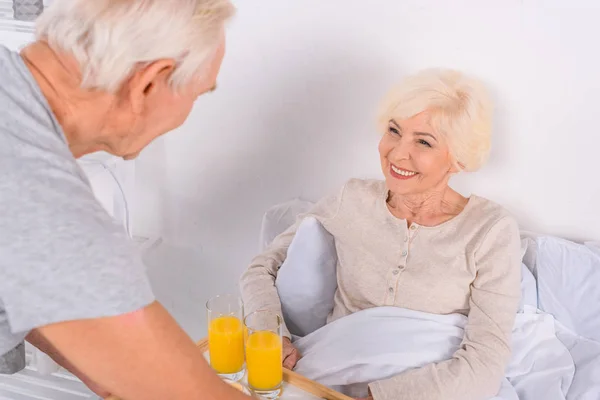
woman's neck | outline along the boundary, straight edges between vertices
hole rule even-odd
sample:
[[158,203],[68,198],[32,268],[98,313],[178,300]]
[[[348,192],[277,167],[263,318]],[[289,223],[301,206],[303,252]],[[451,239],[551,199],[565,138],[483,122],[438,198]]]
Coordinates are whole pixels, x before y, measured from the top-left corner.
[[441,189],[434,190],[424,193],[408,195],[404,195],[396,194],[390,191],[388,194],[387,205],[393,215],[398,218],[407,220],[408,224],[416,223],[425,226],[436,226],[453,218],[462,212],[469,200],[447,186]]

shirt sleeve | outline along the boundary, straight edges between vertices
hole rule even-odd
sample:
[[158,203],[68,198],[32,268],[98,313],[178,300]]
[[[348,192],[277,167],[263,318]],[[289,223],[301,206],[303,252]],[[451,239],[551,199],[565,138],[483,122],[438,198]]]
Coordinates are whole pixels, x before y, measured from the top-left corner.
[[[264,252],[253,259],[249,267],[241,277],[240,286],[246,314],[259,310],[269,310],[283,316],[281,302],[275,284],[279,269],[287,257],[287,251],[303,219],[309,216],[314,217],[321,222],[325,220],[334,218],[339,210],[344,189],[339,194],[326,197],[319,201],[309,212],[298,217],[296,223],[274,239]],[[291,339],[291,335],[284,322],[282,334]]]
[[495,396],[499,389],[511,352],[511,334],[520,298],[520,237],[517,223],[511,217],[504,217],[495,223],[484,238],[474,256],[477,270],[477,275],[471,287],[470,306],[465,334],[460,348],[450,360],[411,370],[390,379],[371,383],[370,388],[375,400],[390,400],[394,399],[413,400],[482,400]]
[[27,332],[38,327],[65,321],[114,316],[138,310],[153,302],[154,298],[140,254],[121,226],[114,221],[96,199],[87,181],[75,162],[59,164],[46,161],[26,174],[14,171],[21,178],[12,177],[10,190],[2,190],[2,202],[5,214],[0,231],[0,294],[13,334]]

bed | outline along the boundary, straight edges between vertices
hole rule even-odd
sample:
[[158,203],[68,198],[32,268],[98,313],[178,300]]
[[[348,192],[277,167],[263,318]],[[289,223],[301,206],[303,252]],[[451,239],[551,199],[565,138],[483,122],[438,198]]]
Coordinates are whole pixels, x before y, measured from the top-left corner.
[[[295,336],[295,343],[303,355],[296,371],[311,379],[354,397],[365,396],[368,382],[389,377],[409,369],[450,358],[461,342],[466,317],[457,315],[441,316],[388,307],[362,311],[327,325],[323,311],[333,307],[332,297],[335,290],[335,246],[327,238],[328,233],[313,219],[305,218],[288,250],[288,256],[279,273],[276,284],[282,301],[284,316]],[[522,232],[522,300],[513,331],[513,355],[500,391],[495,400],[600,400],[600,246],[597,242],[575,243],[561,238]],[[298,215],[310,209],[311,203],[297,200],[274,206],[264,215],[260,239],[261,249],[294,222]]]

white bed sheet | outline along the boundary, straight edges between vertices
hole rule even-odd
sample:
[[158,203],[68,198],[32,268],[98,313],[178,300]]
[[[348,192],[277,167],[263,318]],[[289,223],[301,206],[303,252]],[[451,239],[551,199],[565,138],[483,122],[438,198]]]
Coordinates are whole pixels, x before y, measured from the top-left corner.
[[[365,396],[368,382],[390,377],[409,369],[448,359],[459,347],[467,317],[460,315],[441,316],[392,307],[382,307],[359,312],[336,321],[297,341],[296,345],[304,356],[298,364],[296,371],[316,381],[356,397]],[[552,316],[527,307],[524,313],[518,314],[513,333],[513,357],[508,367],[501,391],[493,400],[600,400],[600,344],[580,337],[557,323]]]

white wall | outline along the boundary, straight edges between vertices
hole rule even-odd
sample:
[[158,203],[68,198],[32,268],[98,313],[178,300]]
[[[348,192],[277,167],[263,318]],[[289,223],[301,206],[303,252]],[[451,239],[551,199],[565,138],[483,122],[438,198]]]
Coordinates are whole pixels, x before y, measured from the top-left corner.
[[[580,240],[600,239],[600,182],[596,176],[600,168],[600,142],[595,121],[600,85],[598,48],[600,3],[595,0],[452,0],[262,0],[258,2],[238,1],[239,12],[229,31],[228,53],[216,92],[201,99],[187,124],[147,149],[137,163],[137,200],[134,208],[136,233],[146,236],[161,233],[166,243],[145,256],[158,296],[194,338],[205,334],[203,303],[211,295],[236,289],[236,280],[256,251],[261,215],[271,205],[298,196],[314,200],[339,187],[349,177],[380,177],[376,147],[378,138],[372,118],[380,98],[390,86],[405,74],[433,66],[454,67],[479,76],[489,84],[498,103],[493,155],[489,165],[479,173],[458,177],[453,185],[467,195],[474,192],[500,202],[516,214],[523,228]],[[0,43],[16,49],[31,38],[30,34],[0,32]]]
[[4,46],[13,51],[19,51],[23,47],[35,39],[33,33],[18,32],[8,31],[4,31],[0,29],[0,44]]
[[600,179],[600,141],[596,116],[600,101],[600,57],[598,53],[600,2],[593,0],[484,0],[263,0],[256,2],[239,0],[239,12],[229,31],[228,51],[217,92],[200,99],[187,125],[149,147],[138,162],[138,195],[143,199],[136,211],[136,225],[147,231],[161,231],[167,243],[146,256],[158,296],[195,338],[203,335],[205,327],[203,305],[207,297],[237,288],[237,279],[256,251],[261,215],[271,205],[298,196],[313,200],[337,188],[350,177],[380,177],[376,147],[378,139],[373,116],[381,95],[402,76],[426,67],[441,66],[457,68],[479,76],[489,84],[498,103],[493,155],[489,164],[482,172],[457,178],[454,186],[468,196],[472,191],[503,204],[516,214],[523,228],[578,239],[600,239]]

